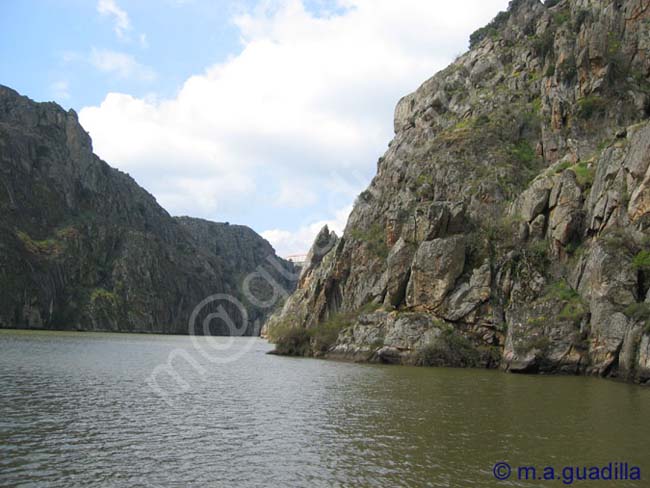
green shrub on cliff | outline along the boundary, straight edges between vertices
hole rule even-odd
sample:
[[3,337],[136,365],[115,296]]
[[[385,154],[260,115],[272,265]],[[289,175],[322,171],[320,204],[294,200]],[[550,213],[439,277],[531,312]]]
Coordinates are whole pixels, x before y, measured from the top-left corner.
[[532,162],[536,159],[536,155],[535,150],[531,145],[529,141],[525,140],[521,140],[511,146],[509,151],[512,157],[516,160],[526,165]]
[[561,300],[568,301],[572,301],[580,298],[579,294],[564,280],[560,280],[549,285],[547,296]]
[[587,9],[581,8],[576,14],[573,20],[573,27],[574,31],[579,32],[582,26],[591,15],[591,11]]
[[317,354],[327,352],[335,343],[340,332],[351,324],[354,318],[354,314],[337,313],[324,322],[309,330],[311,341],[312,353]]
[[536,54],[542,58],[545,58],[547,55],[552,54],[555,40],[555,33],[552,29],[548,29],[540,35],[533,38],[532,42],[532,46],[533,50]]
[[579,323],[586,314],[586,309],[584,305],[581,300],[575,300],[565,304],[558,316],[558,317],[562,319],[571,321],[575,323]]
[[580,187],[584,189],[591,187],[593,183],[595,175],[595,168],[591,166],[586,162],[580,162],[569,169],[573,171],[576,176],[576,180]]
[[577,115],[582,119],[587,120],[597,116],[601,116],[606,114],[608,102],[601,97],[596,95],[590,95],[578,100],[578,110]]
[[548,299],[564,302],[562,308],[558,314],[558,318],[571,321],[578,324],[587,313],[588,309],[579,293],[572,288],[565,280],[559,280],[549,286],[546,297]]
[[637,321],[645,321],[650,319],[650,305],[646,303],[634,303],[627,306],[624,311],[625,315],[630,318]]
[[479,352],[474,347],[469,340],[462,336],[452,329],[446,329],[434,340],[417,351],[415,358],[416,365],[421,366],[475,367],[478,365],[480,357]]
[[283,324],[274,327],[269,330],[269,338],[271,342],[275,344],[277,354],[292,356],[307,356],[311,354],[310,339],[309,331],[302,327],[298,327],[287,324]]
[[557,73],[561,80],[570,81],[574,79],[578,73],[577,68],[576,61],[574,57],[570,56],[557,66]]
[[542,355],[546,354],[552,345],[552,342],[550,338],[542,334],[538,334],[531,337],[528,337],[518,342],[514,345],[514,349],[517,354],[522,356],[532,351],[538,351]]
[[31,254],[44,258],[55,258],[59,256],[63,253],[63,247],[61,243],[53,239],[37,240],[32,239],[27,233],[17,230],[16,235],[23,244],[26,250]]
[[560,11],[555,13],[554,16],[555,23],[560,26],[566,23],[570,20],[570,12],[567,10],[562,10]]
[[362,242],[366,244],[371,253],[384,260],[388,255],[389,250],[386,241],[385,232],[383,228],[380,224],[374,223],[369,228],[364,230],[360,229],[352,229],[351,234],[352,238]]
[[505,25],[510,16],[510,12],[499,12],[495,18],[487,25],[474,31],[470,36],[469,43],[471,49],[478,45],[483,40],[489,37],[494,38],[498,37],[498,32],[501,27]]
[[270,341],[276,345],[276,353],[281,355],[296,356],[317,356],[327,352],[336,342],[338,336],[341,331],[352,324],[354,319],[357,314],[353,313],[336,313],[323,322],[309,329],[300,326],[296,326],[289,324],[282,324],[271,328],[268,333]]
[[650,304],[646,303],[632,303],[625,308],[623,312],[627,317],[637,322],[640,322],[644,324],[643,333],[650,335]]
[[99,302],[111,305],[117,305],[118,299],[115,293],[109,291],[102,288],[95,288],[91,293],[90,299],[92,304],[95,304]]
[[646,250],[642,250],[635,255],[632,261],[632,264],[635,269],[643,271],[647,271],[650,270],[650,251]]

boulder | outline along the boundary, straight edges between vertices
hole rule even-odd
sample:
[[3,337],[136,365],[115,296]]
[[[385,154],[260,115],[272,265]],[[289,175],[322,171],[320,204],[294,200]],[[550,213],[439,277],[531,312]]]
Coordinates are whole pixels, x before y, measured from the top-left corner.
[[447,294],[454,286],[456,281],[463,271],[465,262],[465,239],[461,236],[454,236],[445,238],[422,242],[416,253],[411,268],[411,274],[407,290],[407,305],[432,309],[440,305]]

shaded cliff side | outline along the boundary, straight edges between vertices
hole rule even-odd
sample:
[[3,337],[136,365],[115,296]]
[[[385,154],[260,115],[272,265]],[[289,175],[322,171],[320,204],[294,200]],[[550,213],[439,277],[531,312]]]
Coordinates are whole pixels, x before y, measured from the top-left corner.
[[489,25],[472,35],[470,50],[398,103],[395,113],[395,136],[377,167],[377,174],[367,190],[358,197],[342,238],[322,230],[295,293],[269,322],[268,331],[281,352],[374,361],[436,365],[498,367],[517,372],[560,372],[618,376],[642,382],[650,380],[650,127],[650,4],[649,0],[567,0],[542,3],[536,0],[516,0]]
[[[290,278],[294,266],[276,257],[269,243],[249,228],[188,218],[173,218],[129,176],[112,168],[93,154],[90,138],[80,125],[74,112],[67,112],[54,103],[36,103],[8,88],[0,86],[0,327],[176,333],[187,333],[190,314],[203,299],[217,293],[231,294],[246,305],[250,321],[246,334],[255,333],[254,321],[265,317],[270,311],[247,301],[242,290],[242,279],[261,265],[283,287],[290,290],[294,284]],[[271,288],[258,279],[251,288],[263,298],[271,294]],[[227,328],[214,322],[212,333],[227,333]],[[233,320],[240,326],[241,314],[231,306]]]

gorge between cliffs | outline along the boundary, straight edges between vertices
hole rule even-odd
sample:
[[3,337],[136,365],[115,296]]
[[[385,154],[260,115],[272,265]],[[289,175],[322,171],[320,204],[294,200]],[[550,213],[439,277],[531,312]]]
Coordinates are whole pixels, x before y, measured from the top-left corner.
[[520,488],[566,486],[626,488],[648,487],[650,422],[650,0],[249,0],[51,2],[23,0],[2,3],[0,83],[0,487],[303,488],[359,487]]

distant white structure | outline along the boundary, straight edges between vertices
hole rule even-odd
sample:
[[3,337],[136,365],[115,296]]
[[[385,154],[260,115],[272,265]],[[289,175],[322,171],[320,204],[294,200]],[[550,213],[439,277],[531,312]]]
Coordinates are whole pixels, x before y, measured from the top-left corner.
[[293,263],[294,265],[299,266],[304,266],[307,260],[307,254],[297,254],[293,255],[285,256],[284,260],[285,259]]

